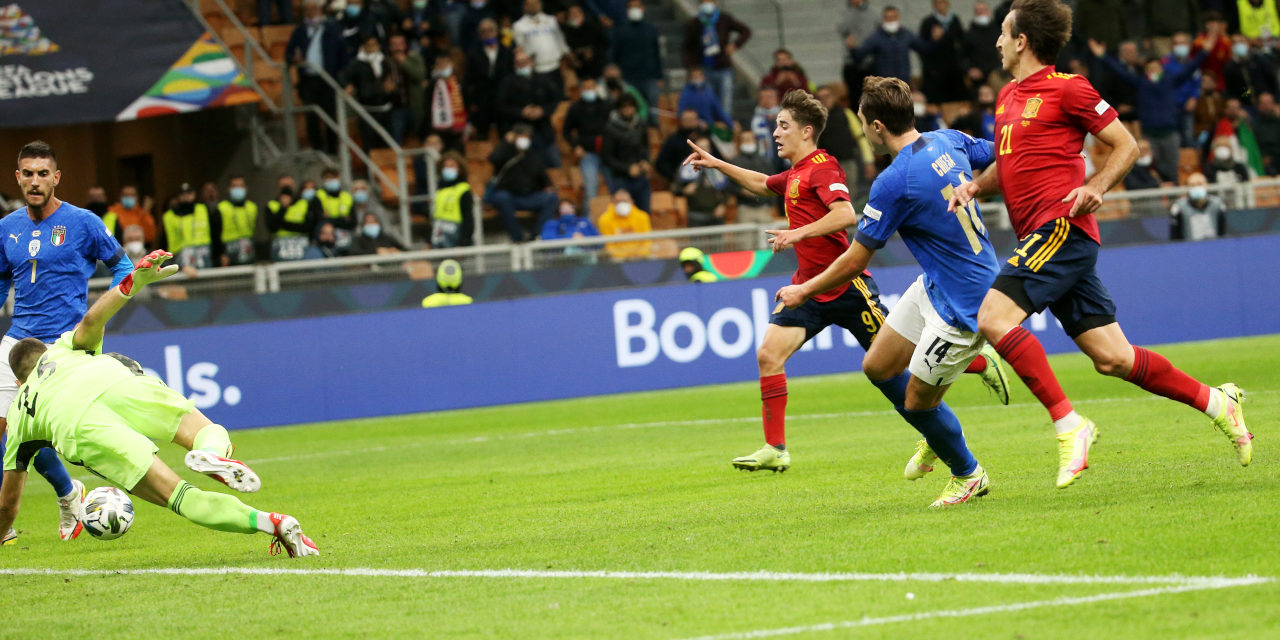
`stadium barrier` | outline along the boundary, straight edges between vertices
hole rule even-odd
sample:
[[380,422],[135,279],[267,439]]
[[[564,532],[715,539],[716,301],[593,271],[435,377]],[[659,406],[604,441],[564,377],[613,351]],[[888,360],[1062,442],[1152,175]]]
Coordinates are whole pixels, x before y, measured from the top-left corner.
[[[188,395],[217,422],[237,428],[401,414],[603,394],[756,380],[754,351],[765,328],[775,292],[788,279],[769,277],[701,285],[685,284],[519,299],[449,308],[403,310],[109,336],[106,348],[131,355],[170,385]],[[1101,253],[1098,270],[1115,297],[1127,335],[1137,344],[1168,343],[1280,332],[1280,296],[1271,279],[1280,268],[1280,234],[1202,242],[1112,248]],[[859,371],[863,352],[846,332],[827,331],[815,338],[787,366],[791,376]],[[891,305],[919,274],[919,268],[903,266],[875,270],[886,304]],[[1031,317],[1027,324],[1051,353],[1075,350],[1050,315]],[[755,410],[756,394],[743,391],[743,415]],[[1213,315],[1199,312],[1211,290]]]

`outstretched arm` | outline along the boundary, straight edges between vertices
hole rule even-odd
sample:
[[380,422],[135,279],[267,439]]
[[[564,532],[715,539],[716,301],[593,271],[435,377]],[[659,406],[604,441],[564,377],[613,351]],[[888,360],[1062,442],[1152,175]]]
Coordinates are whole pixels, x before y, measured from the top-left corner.
[[717,158],[691,141],[686,141],[693,151],[682,164],[687,165],[692,165],[699,169],[704,168],[716,169],[722,172],[731,180],[752,193],[759,196],[771,196],[776,194],[768,188],[767,183],[768,175],[737,166]]
[[[27,471],[11,470],[3,472],[3,481],[0,485],[0,536],[5,536],[12,526],[16,518],[20,504],[21,495],[25,485]],[[17,443],[13,443],[15,447]]]
[[865,270],[874,251],[856,241],[851,243],[849,249],[839,257],[822,273],[803,283],[781,287],[775,298],[789,308],[796,308],[814,296],[851,281],[857,274]]
[[73,336],[73,349],[94,350],[101,345],[106,324],[128,301],[134,292],[157,280],[167,277],[178,271],[178,265],[161,266],[163,262],[173,257],[171,253],[161,250],[155,250],[140,260],[131,274],[123,279],[119,286],[110,289],[98,298],[75,328]]

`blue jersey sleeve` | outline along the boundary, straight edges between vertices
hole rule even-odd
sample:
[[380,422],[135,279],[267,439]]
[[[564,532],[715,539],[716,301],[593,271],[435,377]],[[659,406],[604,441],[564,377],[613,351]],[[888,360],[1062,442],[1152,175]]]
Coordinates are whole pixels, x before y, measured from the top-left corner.
[[115,237],[108,232],[105,225],[96,216],[85,219],[84,226],[89,240],[84,244],[84,257],[91,261],[100,260],[113,272],[113,286],[117,284],[132,271],[132,265],[125,259],[125,252]]
[[855,240],[872,251],[880,249],[897,230],[902,221],[903,209],[899,205],[899,195],[905,191],[905,184],[900,174],[891,168],[882,173],[874,182],[871,188],[869,200],[864,208],[862,218],[859,222]]
[[983,168],[994,160],[994,146],[992,142],[984,139],[975,138],[961,131],[947,129],[939,131],[950,139],[958,148],[963,149],[971,164],[975,168]]

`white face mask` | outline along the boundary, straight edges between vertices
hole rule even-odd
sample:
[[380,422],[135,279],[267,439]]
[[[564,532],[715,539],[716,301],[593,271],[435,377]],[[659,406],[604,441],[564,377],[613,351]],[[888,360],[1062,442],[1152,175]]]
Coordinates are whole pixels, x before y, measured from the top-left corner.
[[623,201],[625,202],[621,202],[615,203],[614,208],[616,214],[625,217],[630,214],[632,207],[631,203]]
[[1207,197],[1207,188],[1204,186],[1194,186],[1189,189],[1189,198],[1196,201],[1204,201]]
[[639,21],[643,20],[644,14],[644,10],[641,8],[632,7],[627,10],[627,15],[630,21]]
[[531,145],[531,140],[526,137],[518,137],[515,142],[515,145],[518,150],[523,151],[527,150]]
[[1231,151],[1228,147],[1220,146],[1215,148],[1214,152],[1214,156],[1217,160],[1224,161],[1231,159]]
[[973,18],[973,24],[979,26],[983,27],[987,26],[991,23],[992,17],[989,15],[978,15]]
[[1136,160],[1136,164],[1141,167],[1148,167],[1152,164],[1153,160],[1152,156],[1146,155],[1148,156],[1142,156]]
[[131,255],[142,255],[145,251],[145,246],[143,242],[139,241],[133,241],[125,244],[124,247],[127,253]]
[[926,108],[925,104],[921,103],[913,103],[913,109],[915,117],[923,117],[926,113]]
[[1172,49],[1175,56],[1180,59],[1188,57],[1190,53],[1190,46],[1186,44],[1178,44],[1174,45]]
[[745,154],[750,155],[756,153],[758,149],[757,145],[753,143],[743,144],[740,147],[740,151]]
[[900,23],[896,21],[892,22],[886,22],[882,24],[882,28],[888,33],[893,34],[897,32],[900,27]]

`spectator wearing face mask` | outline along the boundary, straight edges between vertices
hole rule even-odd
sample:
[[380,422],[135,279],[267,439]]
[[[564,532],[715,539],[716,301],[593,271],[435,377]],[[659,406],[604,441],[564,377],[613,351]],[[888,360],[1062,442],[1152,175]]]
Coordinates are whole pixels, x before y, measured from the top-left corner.
[[1163,182],[1153,166],[1153,157],[1150,143],[1145,139],[1138,139],[1139,156],[1133,167],[1123,180],[1125,190],[1133,190],[1159,188]]
[[680,95],[677,108],[680,112],[690,108],[697,112],[701,120],[711,125],[719,124],[729,129],[733,129],[733,121],[727,110],[723,105],[720,98],[707,82],[705,73],[701,68],[693,67],[687,70],[687,81]]
[[387,40],[387,32],[385,27],[372,12],[365,10],[364,0],[346,0],[345,6],[338,21],[342,37],[347,46],[347,58],[354,58],[360,50],[366,46],[367,38],[372,37],[377,39],[380,45]]
[[444,155],[440,163],[440,173],[432,202],[432,227],[431,244],[432,248],[448,248],[473,245],[474,227],[474,197],[470,185],[467,180],[466,163],[462,156],[454,152],[449,152]]
[[968,29],[962,36],[961,46],[969,80],[972,85],[980,85],[986,83],[992,73],[1001,69],[1001,60],[999,51],[991,44],[998,40],[1002,28],[1001,24],[993,20],[993,14],[989,1],[979,0],[974,3],[973,16]]
[[[484,37],[478,35],[480,24],[486,20],[494,21],[495,26],[494,37],[497,38],[497,16],[489,5],[488,0],[468,0],[467,4],[459,23],[459,37],[458,44],[464,51],[469,50],[477,44]],[[472,67],[468,66],[468,74]]]
[[1212,147],[1210,158],[1203,168],[1208,183],[1228,185],[1247,182],[1249,178],[1249,171],[1247,166],[1237,160],[1230,139],[1224,137],[1216,140]]
[[[320,218],[320,210],[318,206],[312,206],[316,196],[316,181],[306,179],[301,186],[301,191],[295,193],[291,178],[283,176],[278,190],[276,198],[267,204],[267,228],[273,235],[271,247],[272,261],[286,261],[303,259]],[[288,178],[287,183],[283,178]]]
[[422,135],[425,126],[427,70],[426,63],[419,53],[409,49],[408,42],[404,34],[393,34],[389,40],[388,49],[392,62],[397,66],[401,79],[399,87],[402,92],[400,104],[393,110],[392,127],[392,135],[399,142],[404,141],[406,131],[410,131],[417,135]]
[[[856,60],[850,55],[857,43],[864,41],[873,34],[878,27],[878,19],[882,14],[884,2],[868,0],[850,0],[837,26],[837,31],[842,41],[841,52],[844,58],[842,70],[842,78],[849,94],[849,103],[854,105],[858,104],[864,79],[869,73],[869,59]],[[991,47],[990,42],[994,42],[994,38],[983,46]]]
[[342,255],[336,248],[335,228],[330,222],[318,225],[315,240],[306,250],[303,259],[312,260],[333,258]]
[[709,130],[700,119],[697,112],[691,109],[684,109],[679,112],[678,128],[665,139],[660,147],[658,155],[654,163],[654,167],[657,174],[668,182],[673,182],[680,165],[688,155],[689,149],[686,141],[701,135],[705,135]]
[[890,6],[885,8],[882,13],[882,21],[880,27],[862,42],[846,39],[846,43],[851,59],[857,64],[865,58],[871,58],[870,75],[899,78],[906,82],[910,82],[911,68],[909,52],[913,50],[922,55],[932,52],[935,48],[934,40],[942,38],[943,33],[931,30],[932,39],[922,39],[913,32],[902,28],[898,9]]
[[123,239],[122,246],[125,251],[127,259],[132,263],[136,264],[138,260],[142,259],[148,252],[145,240],[145,235],[144,231],[140,225],[128,225],[123,228]]
[[514,51],[499,41],[497,23],[490,18],[481,22],[478,28],[478,40],[467,50],[466,71],[463,79],[464,101],[468,110],[468,119],[478,139],[487,139],[491,126],[498,124],[497,95],[494,88],[500,86],[506,77],[514,73]]
[[522,242],[528,236],[515,215],[518,210],[533,211],[536,215],[535,230],[540,230],[546,221],[554,217],[558,200],[541,156],[532,146],[532,130],[526,125],[521,124],[513,128],[488,157],[495,171],[484,194],[483,201],[496,209],[504,223],[512,242]]
[[1226,205],[1220,197],[1207,191],[1207,177],[1200,173],[1193,173],[1188,177],[1187,184],[1190,188],[1187,195],[1179,198],[1170,209],[1170,239],[1196,241],[1215,238],[1226,234]]
[[632,95],[636,100],[640,117],[647,121],[656,121],[656,104],[654,105],[655,109],[650,109],[650,105],[641,91],[624,80],[620,67],[614,63],[610,63],[605,66],[603,75],[597,85],[597,91],[603,90],[601,95],[605,97],[615,106],[622,95]]
[[92,212],[102,220],[109,234],[115,237],[119,238],[120,229],[116,215],[110,211],[105,189],[100,186],[93,186],[88,189],[84,208]]
[[1247,171],[1251,171],[1253,175],[1262,175],[1266,172],[1262,164],[1261,155],[1249,119],[1249,113],[1238,99],[1228,98],[1225,103],[1222,117],[1215,126],[1213,136],[1216,140],[1210,148],[1212,159],[1219,154],[1213,147],[1225,143],[1230,147],[1232,161],[1238,160],[1245,163]]
[[1097,40],[1089,39],[1089,47],[1094,56],[1102,60],[1117,78],[1137,88],[1137,107],[1143,135],[1151,144],[1156,169],[1164,181],[1177,181],[1180,141],[1178,130],[1179,115],[1184,108],[1176,102],[1177,89],[1193,75],[1207,57],[1206,51],[1198,51],[1177,75],[1164,74],[1164,66],[1158,58],[1148,58],[1144,65],[1145,75],[1138,75],[1106,53],[1106,46]]
[[[1182,147],[1194,147],[1194,122],[1193,113],[1196,99],[1199,95],[1202,77],[1197,68],[1194,73],[1177,87],[1176,102],[1182,107],[1179,111],[1179,131]],[[1190,62],[1191,52],[1191,39],[1189,33],[1179,32],[1173,35],[1170,54],[1162,58],[1164,73],[1178,76]]]
[[1254,105],[1258,95],[1265,93],[1275,94],[1280,89],[1277,85],[1277,69],[1271,57],[1251,50],[1248,39],[1244,35],[1237,34],[1232,37],[1232,57],[1224,65],[1225,97],[1239,99],[1244,105]]
[[772,87],[763,87],[758,94],[758,102],[754,109],[749,123],[749,127],[764,155],[771,160],[777,160],[777,148],[773,136],[774,131],[777,125],[777,117],[780,111],[780,92]]
[[121,188],[119,200],[109,208],[109,212],[115,215],[117,223],[121,228],[138,225],[142,230],[144,235],[144,243],[149,246],[154,242],[156,231],[155,221],[148,207],[139,200],[137,189],[132,185],[126,185]]
[[1194,146],[1198,148],[1205,148],[1226,107],[1226,100],[1217,87],[1217,81],[1213,73],[1209,71],[1203,71],[1200,96],[1195,100],[1195,105],[1192,112],[1193,118]]
[[[743,130],[736,135],[737,145],[737,154],[730,160],[733,165],[767,175],[773,175],[784,171],[784,163],[775,157],[770,159],[751,131]],[[737,218],[738,222],[763,223],[770,222],[778,217],[774,198],[761,197],[731,181],[728,187],[729,193],[737,197]],[[686,167],[682,164],[679,170],[684,171]],[[700,136],[694,136],[689,139],[697,140]],[[704,133],[701,138],[706,138]]]
[[366,255],[396,253],[404,251],[404,247],[389,235],[383,232],[382,225],[378,216],[372,212],[366,212],[362,217],[360,229],[350,247],[350,255]]
[[[673,191],[685,198],[687,203],[688,227],[698,227],[725,224],[728,200],[730,195],[728,191],[729,181],[722,172],[712,169],[698,169],[690,165],[682,165],[677,181],[673,186]],[[701,148],[709,148],[710,142],[709,138],[701,138],[694,141]]]
[[603,143],[603,135],[612,107],[606,100],[602,99],[594,77],[583,77],[579,86],[581,97],[570,106],[562,127],[562,134],[572,149],[573,154],[578,163],[584,186],[584,200],[582,204],[584,208],[598,193],[602,162],[600,154]]
[[947,126],[937,109],[928,103],[925,94],[919,90],[913,90],[911,94],[913,102],[913,110],[915,117],[915,129],[920,132],[930,132],[945,128]]
[[368,182],[364,180],[359,179],[352,181],[351,194],[353,203],[351,211],[352,219],[359,221],[364,219],[365,214],[372,213],[380,220],[384,218],[386,213]]
[[453,60],[449,54],[437,54],[432,73],[429,108],[430,114],[430,130],[440,136],[446,148],[455,150],[463,148],[463,136],[467,123],[467,112],[463,97],[462,86],[454,72]]
[[243,176],[235,176],[230,179],[227,193],[229,198],[218,203],[216,210],[217,225],[221,228],[220,239],[223,249],[219,262],[221,266],[231,266],[252,264],[254,260],[253,236],[257,226],[258,210],[257,204],[248,199],[246,182]]
[[345,252],[350,245],[351,237],[356,226],[356,219],[352,212],[354,200],[350,192],[343,189],[341,178],[335,169],[326,169],[322,174],[321,188],[316,191],[312,206],[319,208],[319,219],[321,223],[331,223],[335,229],[335,246],[339,252]]
[[[609,207],[598,219],[597,225],[602,236],[647,233],[652,230],[649,213],[635,206],[629,193],[624,189],[619,189],[613,195],[613,199]],[[650,257],[652,241],[648,240],[634,240],[632,241],[610,242],[605,245],[606,250],[614,260],[621,261],[636,259],[645,259]]]
[[649,177],[652,168],[649,159],[648,132],[647,125],[639,116],[634,97],[625,94],[619,101],[615,110],[610,113],[602,135],[601,160],[606,169],[606,179],[612,191],[626,190],[641,209],[648,210],[651,188]]
[[[387,59],[382,50],[379,38],[368,34],[357,55],[344,73],[347,94],[352,96],[385,131],[392,133],[392,111],[406,99],[403,80],[398,65]],[[387,147],[385,139],[363,118],[357,118],[357,126],[361,139],[361,146],[366,151]]]
[[702,0],[698,6],[698,14],[685,23],[681,49],[683,67],[688,68],[698,67],[704,71],[706,78],[714,88],[721,105],[726,112],[733,113],[734,70],[732,64],[732,55],[744,46],[753,34],[750,28],[719,7],[715,0]]
[[203,203],[197,201],[195,188],[189,183],[183,183],[180,187],[177,202],[163,214],[166,250],[174,255],[174,261],[185,270],[209,268],[218,263],[213,251],[221,247],[212,240],[216,236],[211,226],[211,217],[208,207]]
[[560,159],[550,118],[560,98],[560,90],[545,77],[534,73],[534,63],[530,55],[517,49],[514,60],[514,74],[505,78],[498,88],[498,109],[503,121],[504,134],[519,123],[528,126],[532,132],[531,141],[536,151],[541,154],[546,166],[556,168],[560,166]]
[[[541,231],[541,240],[571,239],[600,236],[600,234],[589,218],[577,215],[576,205],[567,200],[561,200],[558,207],[558,217],[545,223]],[[594,262],[595,251],[592,247],[576,246],[571,246],[564,249],[565,255],[584,255],[591,256]]]
[[559,25],[554,17],[542,12],[542,0],[523,0],[524,15],[512,25],[515,47],[526,52],[532,57],[535,74],[546,79],[560,92],[564,86],[561,74],[561,61],[569,53],[569,49]]
[[952,11],[950,0],[932,0],[933,11],[922,20],[919,30],[919,38],[934,41],[935,47],[929,52],[920,54],[922,73],[921,85],[930,102],[934,104],[966,100],[970,96],[964,82],[965,75],[963,42],[964,32],[959,17]]
[[[647,104],[656,106],[663,79],[663,71],[659,30],[645,16],[645,6],[643,0],[628,0],[626,19],[615,24],[610,34],[609,58],[616,62],[625,82],[638,88],[645,98]],[[656,123],[656,113],[649,117],[650,123]]]
[[[287,44],[285,58],[290,65],[297,67],[297,93],[302,104],[316,106],[333,118],[335,111],[334,92],[320,76],[320,70],[336,78],[346,66],[349,57],[339,24],[323,16],[323,0],[303,0],[304,21],[295,28]],[[335,133],[323,124],[319,116],[308,112],[306,119],[307,141],[312,149],[322,149],[332,154],[337,150],[337,139]]]
[[[1225,90],[1223,68],[1225,64],[1231,57],[1231,47],[1232,43],[1227,31],[1227,22],[1218,11],[1210,10],[1202,13],[1204,29],[1193,41],[1193,49],[1208,51],[1209,55],[1202,64],[1202,71],[1206,73],[1212,72],[1217,82],[1217,90],[1221,91]],[[1165,4],[1165,2],[1155,2],[1150,6],[1155,7]]]
[[774,64],[768,73],[763,76],[760,82],[760,90],[773,86],[779,96],[785,95],[790,90],[808,90],[809,81],[803,68],[797,63],[789,50],[785,49],[778,49],[774,54]]
[[570,53],[569,60],[579,77],[597,77],[602,73],[609,42],[599,20],[588,14],[581,5],[574,3],[569,6],[562,29],[564,38]]

